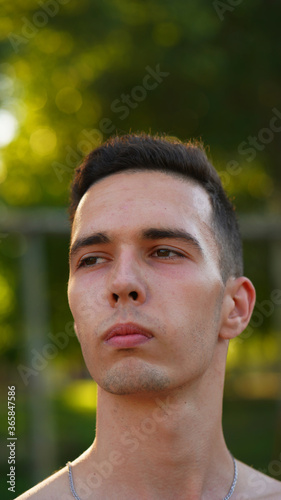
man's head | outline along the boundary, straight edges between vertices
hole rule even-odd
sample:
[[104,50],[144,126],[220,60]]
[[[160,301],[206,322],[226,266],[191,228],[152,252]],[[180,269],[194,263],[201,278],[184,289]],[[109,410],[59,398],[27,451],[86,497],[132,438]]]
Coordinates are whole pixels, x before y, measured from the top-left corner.
[[[115,394],[130,394],[152,392],[180,387],[202,378],[209,380],[215,375],[222,377],[227,349],[228,340],[238,335],[247,326],[255,298],[253,288],[247,277],[233,277],[240,274],[239,268],[230,268],[227,273],[221,262],[227,261],[226,249],[222,246],[225,257],[221,258],[218,249],[218,241],[226,232],[228,240],[225,244],[229,252],[235,237],[227,230],[228,220],[224,220],[224,230],[215,229],[219,222],[214,223],[214,204],[220,217],[218,207],[227,206],[231,218],[233,213],[216,175],[200,148],[193,146],[188,147],[153,138],[131,136],[115,140],[93,152],[77,173],[73,188],[72,225],[68,295],[77,333],[88,369],[100,387]],[[149,332],[149,337],[130,336],[107,338],[113,326],[132,323],[134,329],[143,328]],[[167,166],[184,165],[195,173],[187,178],[182,173],[169,170]],[[197,170],[202,171],[203,185],[194,177]],[[229,260],[235,262],[235,253]],[[208,194],[217,191],[213,198]],[[222,387],[221,380],[216,386]],[[222,269],[225,276],[222,281]]]
[[200,143],[182,143],[178,140],[155,136],[130,134],[125,136],[112,138],[89,154],[81,166],[76,170],[71,193],[70,217],[72,222],[79,202],[88,189],[99,180],[118,172],[144,170],[165,172],[171,175],[196,182],[207,192],[212,206],[212,226],[218,247],[221,273],[224,284],[230,276],[237,277],[243,275],[243,267],[242,244],[234,209],[223,188],[219,177],[215,169],[209,161]]

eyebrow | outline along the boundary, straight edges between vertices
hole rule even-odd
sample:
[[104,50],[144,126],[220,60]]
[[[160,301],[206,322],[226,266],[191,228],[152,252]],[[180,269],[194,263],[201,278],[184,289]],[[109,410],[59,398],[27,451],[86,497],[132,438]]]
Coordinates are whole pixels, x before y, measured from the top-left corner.
[[182,229],[162,228],[164,229],[154,228],[150,228],[141,232],[141,236],[142,234],[142,239],[146,240],[169,239],[174,239],[179,240],[192,245],[202,254],[203,254],[202,248],[197,238],[189,233]]
[[108,244],[112,242],[112,241],[106,233],[97,232],[85,237],[79,238],[73,243],[70,247],[69,255],[70,259],[74,257],[77,252],[82,248],[83,248],[94,245],[101,244]]
[[[139,234],[140,239],[145,240],[150,240],[173,239],[181,241],[193,246],[203,256],[203,251],[201,246],[197,238],[189,233],[182,229],[164,228],[152,228],[154,227],[143,230]],[[101,232],[97,232],[88,236],[79,238],[71,245],[69,255],[70,261],[80,249],[90,246],[101,244],[108,244],[113,243],[114,240],[106,233]]]

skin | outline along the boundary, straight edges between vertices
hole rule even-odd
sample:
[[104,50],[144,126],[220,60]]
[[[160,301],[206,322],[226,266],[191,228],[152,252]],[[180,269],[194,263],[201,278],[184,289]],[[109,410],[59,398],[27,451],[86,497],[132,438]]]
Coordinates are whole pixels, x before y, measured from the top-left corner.
[[[216,500],[226,497],[233,479],[233,461],[224,441],[221,423],[223,386],[228,342],[242,332],[249,322],[255,301],[254,287],[246,277],[230,278],[223,284],[218,261],[218,251],[211,228],[211,206],[207,193],[197,184],[165,173],[142,171],[115,174],[101,180],[90,188],[80,202],[75,216],[70,245],[77,250],[71,255],[68,294],[77,334],[88,370],[98,385],[98,402],[96,438],[92,446],[72,463],[75,487],[81,499],[138,500],[171,499]],[[239,477],[232,500],[280,498],[281,484],[238,461]],[[106,330],[117,323],[134,322],[150,330],[153,336],[150,340],[133,348],[122,349],[109,345],[104,338]],[[23,500],[28,498],[43,499],[74,498],[70,495],[66,467],[19,498]],[[174,238],[143,238],[142,233],[151,228],[181,230],[190,235],[190,241]],[[106,233],[111,242],[79,246],[77,242],[98,232]]]

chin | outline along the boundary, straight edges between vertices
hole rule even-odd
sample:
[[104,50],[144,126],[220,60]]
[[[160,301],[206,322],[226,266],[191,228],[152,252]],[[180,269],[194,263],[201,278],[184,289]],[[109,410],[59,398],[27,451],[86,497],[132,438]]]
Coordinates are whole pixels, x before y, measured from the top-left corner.
[[146,365],[146,366],[130,368],[123,366],[122,367],[118,366],[113,367],[106,372],[99,380],[95,379],[98,385],[107,392],[117,395],[130,395],[140,393],[158,393],[170,388],[170,379],[159,369]]

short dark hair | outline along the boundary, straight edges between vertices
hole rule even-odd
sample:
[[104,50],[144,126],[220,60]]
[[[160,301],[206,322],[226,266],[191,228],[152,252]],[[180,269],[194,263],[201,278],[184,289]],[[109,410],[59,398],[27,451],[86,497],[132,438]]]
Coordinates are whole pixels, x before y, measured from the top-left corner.
[[196,141],[184,143],[177,139],[165,136],[151,135],[140,133],[113,137],[89,153],[81,165],[77,167],[71,189],[70,205],[69,212],[72,224],[77,207],[82,197],[91,186],[99,180],[115,173],[127,170],[136,171],[142,170],[159,171],[195,181],[207,192],[212,205],[213,213],[212,225],[216,241],[219,248],[221,277],[224,283],[230,276],[237,277],[243,275],[243,259],[241,238],[234,208],[223,188],[218,174],[208,159],[202,143]]

